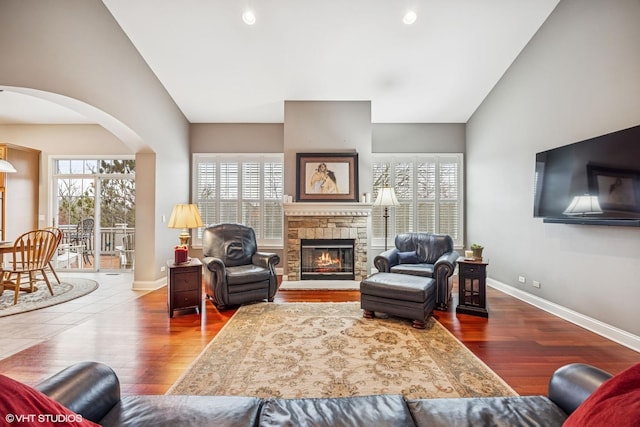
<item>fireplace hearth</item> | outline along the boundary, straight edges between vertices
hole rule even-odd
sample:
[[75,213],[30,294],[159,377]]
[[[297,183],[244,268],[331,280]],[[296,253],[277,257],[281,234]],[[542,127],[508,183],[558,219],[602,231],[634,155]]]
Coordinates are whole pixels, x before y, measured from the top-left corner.
[[300,246],[301,257],[300,270],[300,276],[301,280],[320,280],[324,279],[337,280],[354,280],[355,276],[354,261],[354,257],[355,239],[302,239]]

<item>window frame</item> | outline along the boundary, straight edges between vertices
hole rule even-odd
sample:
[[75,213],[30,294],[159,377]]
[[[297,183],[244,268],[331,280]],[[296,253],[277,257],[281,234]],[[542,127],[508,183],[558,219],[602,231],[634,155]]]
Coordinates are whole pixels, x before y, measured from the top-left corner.
[[[373,193],[373,201],[376,198],[379,186],[376,186],[376,170],[377,165],[386,163],[390,165],[388,176],[396,191],[399,201],[408,200],[411,206],[409,231],[420,231],[441,232],[441,219],[439,215],[443,202],[452,201],[457,202],[457,236],[452,236],[456,248],[462,248],[464,244],[464,202],[465,198],[464,191],[464,153],[372,153],[371,170]],[[434,161],[435,166],[434,212],[435,230],[418,230],[419,213],[418,208],[418,202],[428,200],[418,198],[418,191],[416,191],[419,179],[417,171],[417,165],[426,161]],[[440,186],[440,173],[441,167],[448,159],[450,164],[453,158],[458,165],[457,172],[457,197],[452,199],[445,199],[441,197]],[[383,233],[383,208],[374,206],[372,213],[372,229],[371,246],[377,248],[382,248],[386,245]],[[395,184],[397,164],[402,164],[410,163],[412,175],[409,192],[413,193],[410,199],[402,197],[402,191],[398,191]],[[387,247],[393,247],[396,230],[396,212],[398,208],[392,206],[389,210],[389,216],[387,242]],[[380,227],[376,226],[379,221]]]
[[[228,191],[224,200],[236,203],[236,222],[243,223],[243,204],[247,203],[258,204],[260,215],[261,226],[256,229],[257,244],[263,248],[282,248],[284,240],[284,223],[283,204],[284,182],[284,153],[192,153],[192,202],[200,207],[203,200],[198,194],[200,186],[199,163],[215,163],[215,167],[213,188],[216,210],[212,224],[220,221],[220,195],[222,190],[221,186],[220,163],[237,163],[237,188],[235,192],[235,197],[231,197]],[[260,163],[260,177],[264,178],[264,170],[265,164],[272,163],[279,163],[281,167],[279,188],[275,189],[276,197],[265,197],[264,179],[259,180],[260,192],[259,198],[252,197],[244,198],[246,188],[243,188],[243,181],[246,175],[242,168],[242,163]],[[281,213],[279,219],[280,236],[275,238],[265,238],[265,222],[264,213],[267,202],[279,209]],[[193,247],[202,247],[202,234],[203,228],[192,230],[192,237],[191,241]],[[201,207],[201,214],[206,227],[208,216]]]

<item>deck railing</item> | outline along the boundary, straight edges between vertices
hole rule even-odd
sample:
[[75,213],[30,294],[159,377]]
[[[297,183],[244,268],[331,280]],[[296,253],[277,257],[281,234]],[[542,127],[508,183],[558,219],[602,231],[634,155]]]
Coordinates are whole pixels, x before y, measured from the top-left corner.
[[[100,253],[106,255],[116,255],[119,251],[115,248],[123,246],[123,238],[125,235],[135,233],[135,227],[128,227],[118,226],[116,227],[101,227],[99,231],[99,243]],[[77,238],[77,225],[60,225],[59,228],[63,230],[64,233],[62,243],[67,244],[72,244]],[[94,233],[92,233],[86,237],[85,243],[87,251],[92,252],[94,251],[95,245],[94,239],[95,239]]]

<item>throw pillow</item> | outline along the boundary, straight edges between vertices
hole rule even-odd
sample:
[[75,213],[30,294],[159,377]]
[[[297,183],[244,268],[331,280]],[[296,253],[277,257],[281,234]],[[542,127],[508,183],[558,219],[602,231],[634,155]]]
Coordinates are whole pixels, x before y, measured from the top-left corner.
[[70,426],[81,426],[94,427],[98,425],[71,411],[59,403],[37,390],[3,375],[0,375],[0,421],[6,421],[8,425],[34,425],[51,427]]
[[620,427],[629,426],[640,426],[640,362],[606,381],[587,398],[566,420],[562,427],[612,426]]
[[418,255],[416,251],[411,251],[407,252],[398,252],[398,257],[400,265],[401,264],[415,264],[419,263],[419,260]]

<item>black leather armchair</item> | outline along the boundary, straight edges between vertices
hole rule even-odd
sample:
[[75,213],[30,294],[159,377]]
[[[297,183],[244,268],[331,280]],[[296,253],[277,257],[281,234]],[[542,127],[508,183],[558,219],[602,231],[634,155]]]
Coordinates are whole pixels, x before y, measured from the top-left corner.
[[277,278],[274,267],[281,261],[276,253],[262,253],[257,251],[257,245],[254,229],[240,224],[218,224],[205,229],[203,237],[203,249],[204,279],[207,299],[210,299],[219,310],[224,310],[229,306],[262,300],[272,302],[277,290]]
[[436,308],[445,311],[451,298],[452,284],[452,278],[459,255],[453,248],[453,240],[449,235],[418,232],[398,234],[395,239],[395,247],[380,254],[374,258],[374,266],[381,272],[386,272],[415,275],[433,278],[436,283]]

